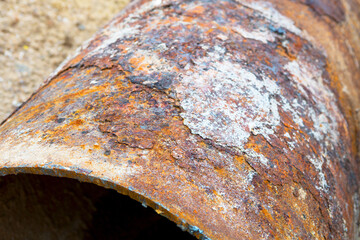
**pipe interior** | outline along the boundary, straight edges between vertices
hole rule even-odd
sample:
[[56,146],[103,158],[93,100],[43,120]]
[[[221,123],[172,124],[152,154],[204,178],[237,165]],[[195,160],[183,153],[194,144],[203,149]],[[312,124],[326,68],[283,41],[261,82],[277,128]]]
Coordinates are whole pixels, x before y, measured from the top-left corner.
[[90,183],[84,183],[74,179],[28,174],[19,174],[0,177],[0,239],[90,239],[149,239],[196,239],[195,237],[177,227],[175,223],[157,214],[153,209],[144,207],[138,202],[113,190],[104,188]]

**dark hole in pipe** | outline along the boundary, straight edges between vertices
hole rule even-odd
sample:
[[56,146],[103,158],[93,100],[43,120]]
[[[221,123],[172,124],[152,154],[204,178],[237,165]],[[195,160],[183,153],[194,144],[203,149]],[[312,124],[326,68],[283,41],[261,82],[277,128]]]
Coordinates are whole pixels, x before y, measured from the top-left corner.
[[159,215],[152,208],[145,208],[139,203],[113,190],[103,188],[93,184],[80,182],[72,179],[28,174],[19,174],[0,177],[0,239],[67,239],[84,239],[88,240],[95,239],[184,239],[196,239],[193,236],[177,227],[176,224]]

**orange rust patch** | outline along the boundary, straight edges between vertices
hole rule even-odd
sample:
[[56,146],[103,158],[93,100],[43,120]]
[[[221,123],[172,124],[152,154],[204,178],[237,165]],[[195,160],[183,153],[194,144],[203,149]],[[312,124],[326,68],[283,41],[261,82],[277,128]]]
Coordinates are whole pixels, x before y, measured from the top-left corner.
[[84,120],[80,119],[78,119],[73,121],[72,121],[68,124],[76,127],[78,127],[84,124]]

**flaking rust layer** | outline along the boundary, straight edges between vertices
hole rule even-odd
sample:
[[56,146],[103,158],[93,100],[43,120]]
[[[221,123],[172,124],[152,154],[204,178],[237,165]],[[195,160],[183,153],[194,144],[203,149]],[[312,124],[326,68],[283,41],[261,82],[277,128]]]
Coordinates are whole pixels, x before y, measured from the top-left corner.
[[[236,0],[210,1],[205,0],[183,1],[167,1],[153,0],[134,2],[79,49],[73,57],[63,63],[35,94],[0,127],[0,170],[3,175],[19,171],[49,174],[62,174],[116,189],[152,207],[201,239],[356,239],[359,208],[358,183],[359,179],[354,142],[348,121],[348,114],[344,113],[336,78],[329,65],[326,53],[308,32],[296,26],[292,20],[281,13],[269,2]],[[334,22],[344,21],[340,12],[325,8],[321,1],[305,2],[299,1],[293,4],[308,4],[315,14],[332,15]]]

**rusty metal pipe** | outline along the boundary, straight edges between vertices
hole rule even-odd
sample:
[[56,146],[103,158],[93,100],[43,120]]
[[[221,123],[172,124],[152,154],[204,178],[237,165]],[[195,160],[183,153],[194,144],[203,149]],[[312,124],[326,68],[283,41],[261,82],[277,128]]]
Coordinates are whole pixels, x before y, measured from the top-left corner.
[[0,126],[0,174],[5,175],[21,172],[74,178],[116,190],[151,207],[200,239],[355,239],[359,237],[358,223],[359,219],[358,110],[360,105],[359,60],[360,4],[358,0],[326,1],[319,0],[309,1],[191,0],[141,0],[133,2],[56,70],[36,93]]
[[126,196],[119,194],[114,190],[104,188],[93,184],[81,182],[73,179],[30,174],[7,175],[0,178],[0,239],[6,239],[20,240],[24,239],[32,240],[67,239],[76,240],[119,239],[123,240],[144,239],[155,239],[164,240],[170,238],[176,240],[192,240],[197,239],[179,228],[175,224],[158,214],[152,208],[147,208]]

